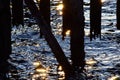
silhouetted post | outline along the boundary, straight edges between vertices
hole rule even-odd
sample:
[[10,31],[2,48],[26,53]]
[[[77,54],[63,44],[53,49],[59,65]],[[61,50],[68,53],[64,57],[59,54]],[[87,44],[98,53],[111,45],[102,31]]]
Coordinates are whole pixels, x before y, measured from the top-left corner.
[[101,3],[102,5],[101,0],[90,0],[90,39],[91,41],[93,37],[95,40],[96,37],[100,37],[101,39]]
[[70,22],[71,28],[71,36],[70,34],[71,38],[71,54],[72,64],[75,69],[83,71],[82,70],[84,69],[85,63],[85,59],[84,44],[84,24],[85,26],[84,19],[83,4],[83,0],[70,0],[71,9],[72,15],[70,21],[71,19],[71,24]]
[[117,29],[119,29],[120,31],[120,0],[117,0],[117,8],[116,12],[117,18]]
[[[39,5],[40,11],[44,18],[47,24],[50,26],[50,0],[40,0],[40,4]],[[42,37],[42,32],[40,28],[40,37]],[[50,28],[51,30],[51,27]]]
[[23,25],[24,24],[23,17],[23,0],[12,0],[12,17],[13,15],[12,24],[14,25],[18,25],[22,24]]
[[[10,9],[9,5],[10,7],[10,0],[0,0],[0,80],[9,80],[7,79],[6,79],[5,75],[8,71],[8,65],[7,58],[8,60],[10,53],[11,55],[11,20]],[[1,79],[2,78],[4,79]]]
[[72,11],[70,9],[70,3],[69,5],[68,0],[63,0],[63,6],[64,4],[63,12],[63,16],[62,14],[63,19],[61,20],[63,20],[62,33],[62,40],[64,40],[64,38],[66,35],[66,31],[69,30],[70,30],[71,17],[71,13]]
[[56,58],[58,62],[63,68],[63,69],[65,72],[66,73],[71,74],[73,70],[72,71],[72,67],[68,61],[63,51],[58,43],[56,39],[52,33],[50,29],[50,27],[51,26],[47,25],[47,23],[44,18],[41,14],[41,13],[37,8],[33,0],[25,0],[25,2],[30,10],[33,16],[35,17],[38,24],[41,29],[42,32],[45,38],[48,43],[48,44],[50,47]]

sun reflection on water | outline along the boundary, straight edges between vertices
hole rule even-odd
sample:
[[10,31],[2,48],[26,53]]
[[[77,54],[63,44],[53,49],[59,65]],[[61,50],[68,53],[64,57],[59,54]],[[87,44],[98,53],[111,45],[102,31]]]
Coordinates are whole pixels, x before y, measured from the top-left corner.
[[59,15],[63,15],[63,12],[61,11],[59,11]]
[[37,79],[42,80],[47,80],[48,72],[49,68],[46,68],[38,61],[34,62],[33,61],[33,65],[35,66],[35,71],[33,75],[32,76],[32,80],[37,80],[35,79],[39,80]]
[[110,80],[120,80],[120,76],[116,75],[113,76],[107,79]]
[[64,7],[64,5],[62,4],[58,4],[56,8],[56,10],[62,10]]
[[57,10],[59,15],[62,15],[63,14],[62,9],[63,11],[64,5],[61,3],[56,6],[56,10]]
[[36,68],[37,67],[42,64],[38,61],[35,62],[33,62],[33,64]]
[[65,74],[62,68],[63,67],[59,65],[57,69],[58,71],[58,76],[59,74],[58,80],[64,80],[65,78]]
[[67,35],[65,36],[69,36],[71,31],[69,30],[67,30],[65,34]]
[[103,3],[107,0],[101,0],[102,4]]
[[93,58],[92,58],[86,61],[87,66],[88,65],[94,65],[98,62]]

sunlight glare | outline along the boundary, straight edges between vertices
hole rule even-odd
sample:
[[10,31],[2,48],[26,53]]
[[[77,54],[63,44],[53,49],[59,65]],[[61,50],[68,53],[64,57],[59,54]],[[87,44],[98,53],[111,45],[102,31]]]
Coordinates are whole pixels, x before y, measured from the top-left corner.
[[66,36],[70,35],[70,32],[72,31],[68,30],[67,30],[65,34],[66,34]]
[[111,77],[107,80],[120,80],[120,77],[117,75]]
[[42,64],[38,61],[34,62],[33,61],[33,65],[36,67],[40,66]]
[[101,0],[102,3],[106,1],[107,0]]
[[40,77],[39,74],[34,74],[32,78],[35,78]]
[[56,9],[58,10],[62,10],[64,8],[63,4],[59,4],[59,6],[58,4]]
[[91,60],[87,60],[86,63],[87,64],[89,65],[93,65],[97,63],[97,61],[93,59],[89,59]]
[[62,70],[62,66],[60,66],[59,65],[58,70]]
[[35,74],[33,74],[32,78],[36,80],[38,78],[42,78],[40,79],[45,80],[46,77],[47,79],[48,73],[47,75],[48,71],[46,68],[38,68],[35,70]]
[[58,80],[64,80],[65,79],[65,75],[64,71],[60,71],[58,72],[59,76]]
[[47,70],[43,68],[39,68],[35,70],[37,71],[35,72],[46,73],[47,71]]
[[63,15],[63,12],[61,11],[59,11],[59,15]]
[[62,68],[63,67],[59,65],[57,69],[58,69],[58,74],[59,76],[58,80],[64,80],[65,78],[65,74]]

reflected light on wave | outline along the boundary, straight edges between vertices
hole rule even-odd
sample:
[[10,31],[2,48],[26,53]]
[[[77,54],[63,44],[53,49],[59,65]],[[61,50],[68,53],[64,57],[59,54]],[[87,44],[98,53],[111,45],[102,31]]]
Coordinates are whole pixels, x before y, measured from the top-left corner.
[[70,35],[70,32],[72,31],[68,30],[65,32],[66,36]]
[[113,76],[107,79],[110,80],[120,80],[120,77],[118,75],[114,75],[116,76]]
[[107,0],[101,0],[102,3],[106,1]]
[[61,11],[59,11],[59,15],[63,15],[63,12]]
[[63,4],[59,4],[59,6],[58,4],[56,9],[58,10],[62,10],[64,7],[64,5]]
[[64,80],[65,78],[65,74],[62,68],[63,67],[59,65],[57,69],[58,71],[58,76],[59,74],[58,80]]
[[35,61],[36,62],[33,62],[34,67],[35,65],[35,71],[32,75],[32,80],[47,80],[46,77],[47,79],[49,67],[46,67],[43,65],[42,64],[40,61]]
[[33,61],[33,65],[36,67],[40,66],[42,64],[38,61],[34,62]]

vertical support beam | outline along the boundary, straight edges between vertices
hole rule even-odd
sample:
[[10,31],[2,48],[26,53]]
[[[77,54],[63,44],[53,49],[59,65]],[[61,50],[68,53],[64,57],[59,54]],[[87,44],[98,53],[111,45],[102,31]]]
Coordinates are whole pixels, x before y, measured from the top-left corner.
[[[49,26],[50,30],[51,29],[50,22],[50,0],[40,0],[39,6],[41,14],[42,14],[46,22]],[[40,28],[40,37],[42,37],[42,32]]]
[[[8,71],[8,65],[7,58],[8,60],[10,53],[11,55],[11,22],[10,7],[10,0],[0,0],[0,78],[1,78],[3,74],[4,76]],[[4,78],[3,80],[6,80],[5,75]]]
[[116,13],[117,21],[117,29],[119,29],[120,31],[120,0],[117,0],[117,9]]
[[63,6],[64,4],[63,12],[63,16],[62,14],[63,19],[62,32],[62,40],[64,40],[64,38],[66,35],[66,31],[69,30],[70,30],[71,16],[71,12],[70,3],[69,5],[68,0],[63,0]]
[[90,0],[90,39],[91,41],[93,37],[95,40],[96,37],[100,37],[101,39],[101,4],[102,6],[101,0]]
[[39,5],[40,11],[46,22],[50,27],[50,0],[40,0],[40,4]]
[[70,21],[71,19],[71,24],[70,22],[71,26],[71,36],[70,34],[71,38],[71,54],[72,64],[75,69],[80,69],[82,71],[84,69],[85,63],[85,59],[84,44],[84,25],[85,25],[84,21],[84,17],[83,4],[83,0],[70,0],[71,9],[72,15]]
[[24,25],[23,16],[23,0],[12,0],[12,16],[13,20],[12,18],[12,24],[15,25],[20,25],[20,24]]

